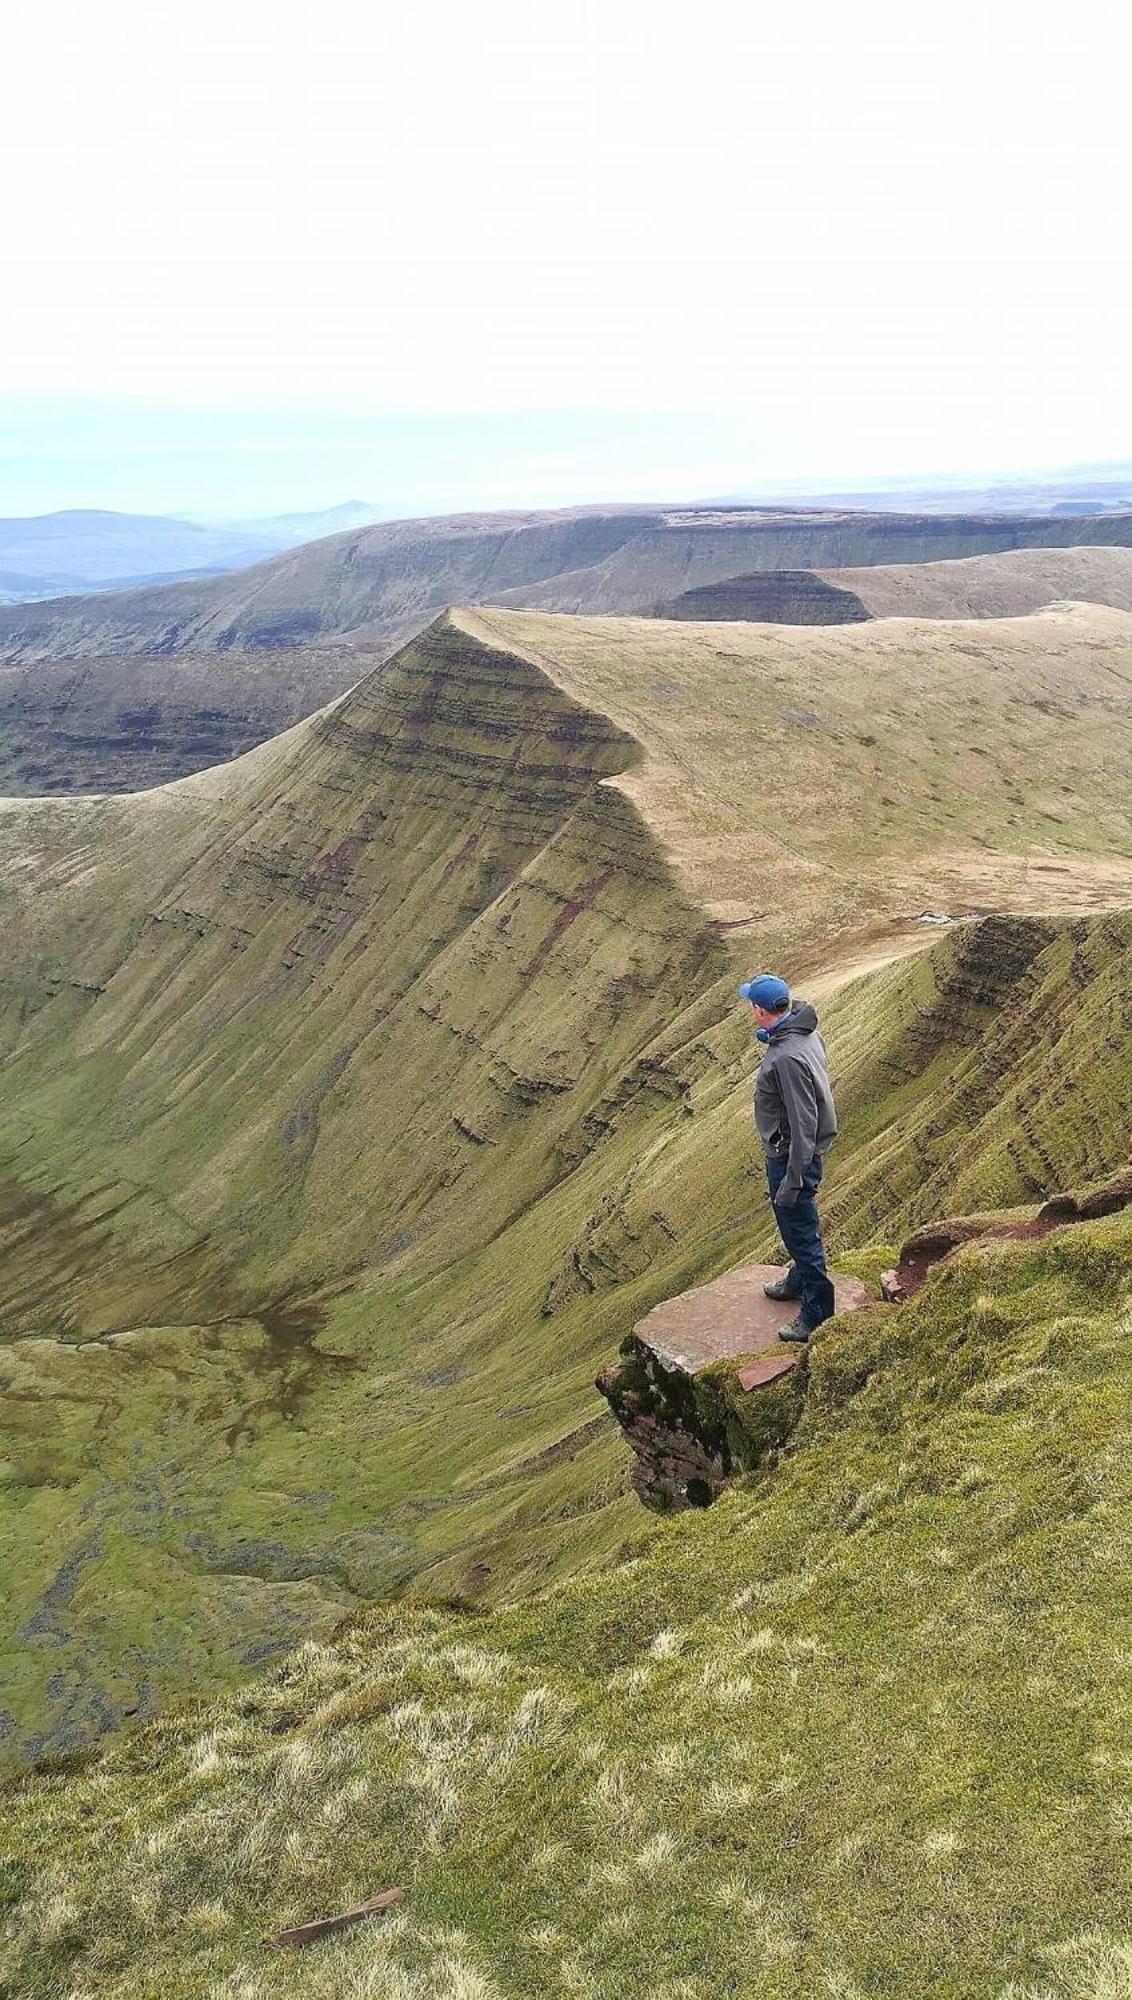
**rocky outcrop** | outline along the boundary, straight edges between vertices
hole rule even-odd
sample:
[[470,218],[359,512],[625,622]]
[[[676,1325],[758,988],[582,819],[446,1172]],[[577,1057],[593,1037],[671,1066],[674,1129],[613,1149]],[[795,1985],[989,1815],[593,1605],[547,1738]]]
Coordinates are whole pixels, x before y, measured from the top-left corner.
[[1117,1174],[1084,1189],[1057,1193],[1042,1204],[1034,1214],[981,1214],[947,1219],[916,1230],[903,1244],[896,1266],[882,1274],[880,1289],[889,1303],[902,1304],[917,1293],[933,1270],[966,1245],[983,1242],[1035,1240],[1067,1225],[1097,1220],[1132,1207],[1132,1165]]
[[[754,1469],[788,1438],[801,1412],[805,1388],[807,1347],[782,1343],[778,1331],[797,1311],[796,1303],[768,1300],[762,1286],[783,1276],[776,1267],[752,1264],[662,1303],[640,1321],[622,1345],[619,1360],[595,1379],[636,1457],[631,1479],[638,1496],[651,1510],[668,1513],[711,1504],[731,1475]],[[866,1286],[853,1278],[837,1278],[834,1289],[838,1314],[851,1311],[868,1301]]]

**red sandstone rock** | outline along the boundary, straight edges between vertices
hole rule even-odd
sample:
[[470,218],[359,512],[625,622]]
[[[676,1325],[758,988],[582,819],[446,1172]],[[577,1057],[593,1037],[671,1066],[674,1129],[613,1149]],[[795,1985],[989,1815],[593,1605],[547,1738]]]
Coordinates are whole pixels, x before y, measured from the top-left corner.
[[[646,1505],[664,1512],[711,1503],[734,1471],[748,1469],[785,1441],[801,1407],[805,1368],[804,1350],[779,1344],[778,1330],[797,1310],[796,1303],[767,1300],[762,1286],[782,1275],[774,1266],[747,1266],[662,1303],[640,1321],[623,1347],[621,1364],[602,1371],[596,1385],[606,1397],[636,1457],[630,1483]],[[743,1362],[731,1379],[752,1398],[748,1415],[736,1433],[715,1388],[694,1380],[718,1362]],[[855,1279],[836,1279],[835,1298],[838,1312],[848,1312],[867,1302],[866,1287]]]
[[[783,1276],[780,1268],[760,1265],[741,1267],[708,1284],[686,1292],[655,1307],[634,1328],[634,1336],[655,1355],[663,1366],[693,1377],[717,1361],[778,1350],[778,1331],[797,1311],[797,1303],[767,1300],[761,1287]],[[851,1311],[868,1302],[867,1288],[856,1278],[834,1277],[836,1313]]]
[[738,1380],[744,1391],[750,1391],[779,1378],[796,1366],[797,1356],[793,1354],[768,1355],[747,1365],[738,1372]]

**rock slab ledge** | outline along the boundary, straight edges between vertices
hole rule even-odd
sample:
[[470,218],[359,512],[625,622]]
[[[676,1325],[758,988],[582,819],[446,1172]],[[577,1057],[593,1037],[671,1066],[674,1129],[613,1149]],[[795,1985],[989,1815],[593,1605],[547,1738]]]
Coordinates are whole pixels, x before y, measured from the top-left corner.
[[[783,1276],[780,1268],[761,1264],[741,1267],[708,1284],[667,1299],[644,1316],[621,1346],[620,1359],[597,1376],[596,1386],[609,1403],[636,1457],[631,1482],[645,1506],[667,1513],[712,1503],[729,1476],[756,1467],[768,1452],[782,1444],[798,1420],[805,1392],[806,1347],[781,1344],[778,1331],[797,1311],[796,1303],[768,1300],[762,1286]],[[834,1277],[836,1314],[849,1312],[869,1302],[867,1287],[855,1278]]]

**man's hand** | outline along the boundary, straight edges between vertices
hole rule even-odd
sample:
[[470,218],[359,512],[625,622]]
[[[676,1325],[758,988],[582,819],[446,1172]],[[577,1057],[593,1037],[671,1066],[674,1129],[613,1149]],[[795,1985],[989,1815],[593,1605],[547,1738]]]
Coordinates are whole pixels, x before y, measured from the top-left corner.
[[800,1188],[790,1186],[784,1181],[775,1193],[774,1200],[776,1207],[789,1208],[795,1206],[801,1192]]

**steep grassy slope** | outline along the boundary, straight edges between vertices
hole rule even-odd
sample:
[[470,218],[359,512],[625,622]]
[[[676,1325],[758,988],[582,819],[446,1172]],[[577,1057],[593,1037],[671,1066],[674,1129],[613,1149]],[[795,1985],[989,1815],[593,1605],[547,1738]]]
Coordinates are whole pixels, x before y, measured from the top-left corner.
[[129,655],[0,667],[0,792],[8,796],[101,793],[148,788],[230,759],[296,723],[374,668],[374,649],[342,643],[285,650],[256,649],[219,665],[215,654]]
[[[1132,1396],[1132,1228],[1122,1216],[1021,1245],[968,1249],[903,1310],[877,1308],[830,1327],[816,1342],[807,1412],[788,1458],[760,1482],[655,1533],[633,1562],[485,1619],[404,1609],[375,1615],[220,1705],[162,1723],[81,1770],[30,1779],[7,1800],[5,1993],[26,2000],[239,1994],[394,2000],[545,2000],[616,1992],[642,2000],[890,1995],[923,2000],[1117,2000],[1132,1964],[1128,1773]],[[332,1913],[394,1883],[408,1892],[400,1913],[287,1959],[264,1942],[277,1927]]]
[[727,581],[689,590],[668,604],[657,607],[657,616],[692,620],[715,619],[810,624],[856,623],[870,617],[960,618],[1021,616],[1063,599],[1132,610],[1132,549],[1082,547],[1078,548],[1026,548],[954,561],[926,561],[855,569],[789,570],[730,577]]
[[[854,918],[867,909],[883,956],[924,938],[883,924],[894,841],[845,817],[835,899],[799,897],[794,873],[775,871],[761,924],[743,932],[732,957],[689,890],[696,864],[674,829],[667,722],[640,747],[617,719],[653,682],[662,627],[635,625],[639,649],[564,645],[564,620],[523,621],[526,644],[555,639],[552,672],[468,616],[442,623],[335,707],[225,770],[127,800],[11,802],[0,815],[0,872],[8,953],[0,979],[4,1378],[0,1528],[12,1594],[2,1696],[9,1754],[64,1748],[182,1688],[231,1680],[359,1602],[400,1589],[493,1597],[611,1558],[642,1530],[619,1444],[592,1391],[592,1374],[649,1304],[768,1245],[771,1235],[751,1168],[748,1033],[733,1004],[736,965],[777,946],[791,975],[860,948]],[[1098,1050],[1125,1063],[1124,918],[1067,925],[1048,918],[966,925],[837,996],[828,1021],[847,1126],[829,1196],[837,1242],[849,1245],[963,1201],[1022,1200],[1122,1158],[1124,1069],[1097,1070]],[[781,728],[755,651],[729,683],[710,646],[679,627],[669,665],[687,680],[681,771],[686,801],[714,798],[726,760],[710,716],[723,703],[726,755],[758,769],[772,744],[783,782],[852,800],[853,732]],[[1075,882],[1084,878],[1090,815],[1106,894],[1116,894],[1122,808],[1095,786],[1082,731],[1104,747],[1113,800],[1127,795],[1127,738],[1106,646],[1063,621],[1037,621],[1087,693],[1062,754]],[[1064,901],[1061,876],[1043,887],[991,786],[970,803],[1003,900]],[[982,668],[963,665],[991,728],[1014,726],[1011,666]],[[923,684],[879,652],[890,715],[923,720]],[[1049,781],[1040,726],[1014,778],[1023,823]],[[1084,1075],[1071,1120],[1060,1109],[1075,1060]],[[1028,1144],[1017,1145],[1005,1109],[1015,1089]]]
[[[489,1532],[517,1572],[583,1547],[583,1528],[543,1522],[579,1490],[600,1510],[610,1466],[570,1466],[564,1494],[557,1460],[585,1450],[594,1334],[564,1349],[558,1376],[513,1331],[539,1328],[539,1303],[579,1220],[569,1203],[543,1241],[535,1207],[592,1143],[584,1124],[613,1092],[610,1118],[676,1095],[633,1068],[640,1050],[710,969],[715,943],[680,899],[630,809],[593,783],[632,753],[619,732],[565,700],[521,662],[492,660],[443,631],[329,715],[226,775],[126,802],[9,808],[2,825],[12,844],[3,1148],[10,1163],[4,1284],[13,1449],[7,1523],[20,1633],[6,1694],[14,1728],[65,1741],[176,1680],[289,1643],[297,1632],[453,1553]],[[510,1508],[472,1480],[515,1458]]]

